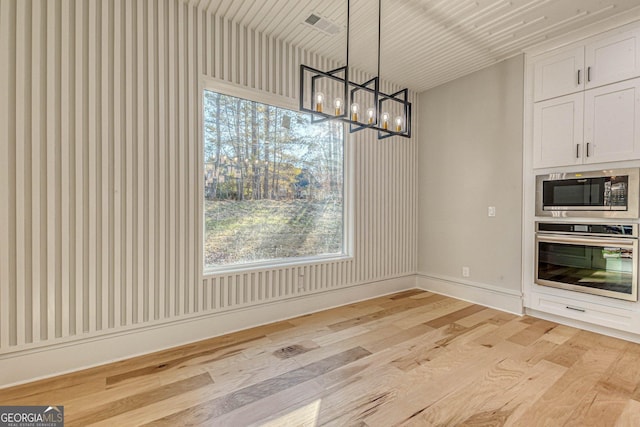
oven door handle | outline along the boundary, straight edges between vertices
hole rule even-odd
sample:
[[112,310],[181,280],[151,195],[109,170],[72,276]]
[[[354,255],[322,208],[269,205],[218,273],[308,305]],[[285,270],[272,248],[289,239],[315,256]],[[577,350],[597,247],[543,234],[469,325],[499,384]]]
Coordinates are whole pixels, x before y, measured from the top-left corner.
[[536,239],[539,242],[570,244],[583,244],[589,246],[613,246],[628,249],[633,249],[637,246],[638,238],[618,238],[596,237],[574,236],[562,236],[537,234]]

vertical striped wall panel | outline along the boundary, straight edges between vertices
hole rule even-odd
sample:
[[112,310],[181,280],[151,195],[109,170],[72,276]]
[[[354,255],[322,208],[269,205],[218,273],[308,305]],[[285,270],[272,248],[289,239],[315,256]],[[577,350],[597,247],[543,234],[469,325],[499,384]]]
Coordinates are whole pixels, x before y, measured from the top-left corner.
[[[300,62],[326,70],[338,65],[316,55],[177,0],[0,0],[0,229],[0,354],[180,319],[411,274],[416,266],[416,138],[378,141],[373,133],[363,132],[350,136],[346,150],[352,182],[352,258],[204,276],[201,265],[200,122],[200,79],[204,77],[295,100],[299,91],[298,70]],[[364,73],[355,73],[354,80],[366,80]]]

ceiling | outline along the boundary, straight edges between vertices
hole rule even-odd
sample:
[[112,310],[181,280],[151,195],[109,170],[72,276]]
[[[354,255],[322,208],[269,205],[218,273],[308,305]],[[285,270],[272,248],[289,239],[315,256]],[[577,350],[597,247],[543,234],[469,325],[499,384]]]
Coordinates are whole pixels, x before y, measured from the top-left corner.
[[[528,47],[596,22],[619,15],[634,15],[640,20],[640,3],[636,0],[474,0],[382,0],[381,59],[380,77],[420,92],[518,54]],[[346,32],[347,0],[183,0],[218,15],[329,58],[344,62],[346,55]],[[351,0],[350,47],[350,66],[376,74],[377,59],[378,13],[378,2],[374,0]],[[337,34],[329,35],[303,23],[312,12],[339,25],[340,30]]]

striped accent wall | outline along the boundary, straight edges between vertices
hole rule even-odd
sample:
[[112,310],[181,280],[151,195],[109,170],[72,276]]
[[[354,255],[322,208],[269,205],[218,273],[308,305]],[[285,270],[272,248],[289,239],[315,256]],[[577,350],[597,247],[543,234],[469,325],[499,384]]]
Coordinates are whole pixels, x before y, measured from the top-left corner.
[[310,53],[177,0],[0,0],[0,355],[137,328],[314,293],[414,274],[416,269],[416,136],[411,140],[396,138],[378,141],[367,131],[352,135],[347,144],[352,202],[352,258],[206,276],[202,275],[200,97],[202,76],[291,99],[297,99],[299,63],[327,70],[337,65]]

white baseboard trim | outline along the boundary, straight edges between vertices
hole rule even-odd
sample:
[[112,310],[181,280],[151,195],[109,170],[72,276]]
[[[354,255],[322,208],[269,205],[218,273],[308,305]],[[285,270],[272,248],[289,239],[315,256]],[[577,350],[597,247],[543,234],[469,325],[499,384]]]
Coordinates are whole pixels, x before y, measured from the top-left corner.
[[0,360],[0,388],[7,387],[76,371],[203,340],[233,332],[336,307],[397,292],[415,288],[415,275],[410,275],[382,281],[372,282],[288,299],[190,319],[182,319],[172,323],[105,336],[95,339],[72,342],[61,345],[22,351],[15,354],[4,355]]
[[568,326],[593,332],[637,343],[640,343],[640,335],[606,327],[578,320],[556,315],[528,308],[525,308],[525,314],[534,317],[550,321]]
[[469,281],[460,281],[454,278],[427,274],[423,273],[417,273],[416,286],[420,289],[448,296],[519,315],[523,314],[523,305],[521,292],[502,288],[486,284]]

